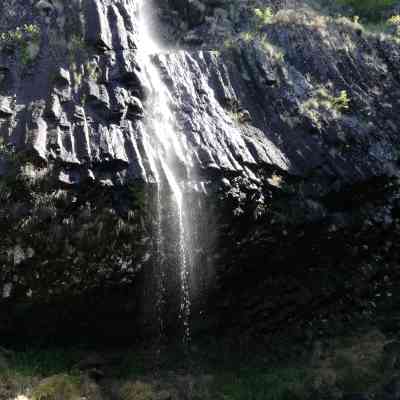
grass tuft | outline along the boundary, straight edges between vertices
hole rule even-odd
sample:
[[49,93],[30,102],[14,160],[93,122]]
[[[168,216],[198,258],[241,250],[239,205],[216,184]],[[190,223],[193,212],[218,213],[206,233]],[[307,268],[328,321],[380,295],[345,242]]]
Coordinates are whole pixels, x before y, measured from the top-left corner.
[[121,400],[155,400],[155,393],[152,386],[146,383],[141,382],[137,381],[135,382],[128,382],[123,385],[120,392]]
[[34,388],[32,395],[32,400],[80,400],[81,398],[80,393],[81,391],[79,378],[65,374],[61,374],[47,378]]

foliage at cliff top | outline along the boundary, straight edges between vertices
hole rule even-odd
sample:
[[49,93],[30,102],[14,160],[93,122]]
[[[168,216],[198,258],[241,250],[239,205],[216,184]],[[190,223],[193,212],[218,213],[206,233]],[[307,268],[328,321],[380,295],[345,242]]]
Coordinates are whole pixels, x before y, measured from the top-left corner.
[[350,6],[355,16],[356,15],[370,20],[377,20],[381,18],[387,9],[397,4],[397,0],[336,0],[336,3],[343,6]]

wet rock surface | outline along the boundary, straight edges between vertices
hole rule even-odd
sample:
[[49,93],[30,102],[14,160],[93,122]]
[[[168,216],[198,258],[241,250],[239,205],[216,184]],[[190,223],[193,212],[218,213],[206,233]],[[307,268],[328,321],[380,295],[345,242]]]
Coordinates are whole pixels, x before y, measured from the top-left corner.
[[[215,234],[222,246],[197,269],[206,272],[213,263],[217,272],[199,280],[197,287],[213,280],[211,305],[203,299],[195,300],[195,315],[208,315],[213,329],[259,332],[272,331],[284,323],[321,319],[345,309],[356,296],[362,309],[378,293],[388,293],[387,276],[397,278],[399,204],[400,48],[394,37],[367,33],[357,24],[320,16],[309,10],[279,10],[284,5],[274,4],[275,18],[250,40],[237,39],[230,45],[217,45],[206,37],[222,38],[230,27],[215,35],[209,26],[218,22],[208,19],[211,8],[228,25],[233,21],[224,2],[174,2],[177,19],[186,25],[179,32],[192,35],[184,49],[164,52],[151,57],[170,93],[169,105],[175,116],[176,134],[186,151],[185,158],[172,154],[182,178],[203,191],[188,197],[192,205],[201,203],[215,220]],[[141,270],[151,271],[152,223],[155,178],[143,120],[149,112],[151,89],[138,45],[137,1],[92,0],[84,2],[49,2],[8,0],[0,4],[0,24],[6,36],[0,43],[0,136],[3,142],[0,160],[0,173],[4,188],[1,207],[2,237],[0,252],[2,293],[0,330],[11,337],[30,322],[16,304],[24,304],[33,319],[55,317],[54,326],[45,329],[54,334],[63,319],[74,334],[82,329],[97,330],[96,321],[108,321],[103,337],[130,331],[119,326],[148,328],[151,318],[138,297],[153,298],[143,289],[147,277]],[[74,311],[71,318],[58,314],[52,306],[55,296],[57,305],[67,303]],[[198,230],[207,231],[207,219],[199,217]],[[167,28],[173,31],[169,12],[163,13]],[[197,251],[199,259],[207,252],[205,245]],[[200,44],[201,28],[206,30]],[[46,326],[37,324],[37,333]]]
[[[396,65],[399,56],[398,47],[393,40],[359,34],[353,25],[335,22],[305,11],[299,14],[292,10],[278,13],[273,24],[266,26],[267,44],[260,38],[250,42],[240,41],[225,51],[177,51],[155,56],[155,60],[171,90],[172,104],[177,114],[177,135],[187,142],[187,149],[195,168],[209,177],[209,170],[225,175],[252,175],[258,167],[269,166],[290,174],[304,176],[317,169],[329,179],[364,180],[378,175],[396,176],[398,116],[396,112],[400,88]],[[149,156],[144,150],[141,120],[147,91],[145,66],[138,64],[135,36],[136,7],[134,1],[125,3],[92,2],[79,10],[64,8],[47,10],[46,17],[35,15],[36,8],[25,7],[25,18],[5,19],[11,33],[36,17],[39,37],[24,36],[24,41],[37,41],[41,49],[39,54],[25,66],[18,57],[21,45],[13,42],[14,52],[7,53],[3,45],[1,68],[5,77],[2,82],[2,137],[20,151],[30,151],[38,161],[58,165],[54,172],[63,184],[77,184],[88,176],[100,181],[108,178],[115,184],[137,179],[151,182],[151,172],[146,166]],[[44,54],[62,50],[45,41],[53,35],[73,48],[53,56]],[[350,101],[349,110],[339,113],[334,101],[344,89]],[[62,25],[59,19],[66,16],[81,19],[90,27],[84,31],[83,22],[72,32],[72,26]],[[12,69],[13,63],[18,65],[17,71]]]

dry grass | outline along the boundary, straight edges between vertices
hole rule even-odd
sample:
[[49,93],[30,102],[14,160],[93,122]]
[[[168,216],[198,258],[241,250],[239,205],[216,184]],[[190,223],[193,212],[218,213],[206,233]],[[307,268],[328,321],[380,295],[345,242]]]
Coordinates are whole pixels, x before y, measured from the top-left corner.
[[155,400],[156,395],[151,385],[140,381],[134,382],[128,382],[124,384],[121,388],[120,392],[120,396],[121,400]]
[[316,28],[326,29],[329,22],[331,22],[332,18],[312,12],[308,10],[304,9],[297,10],[293,9],[289,9],[285,10],[281,10],[273,16],[271,20],[271,24],[294,25],[299,25]]
[[329,347],[321,356],[320,360],[312,371],[312,385],[314,389],[319,390],[325,387],[336,387],[341,390],[354,392],[361,391],[372,390],[380,383],[383,378],[383,370],[382,366],[383,356],[383,348],[386,342],[386,337],[379,332],[375,331],[363,336],[350,337],[343,339],[337,339],[330,343]]
[[29,392],[30,388],[37,382],[37,378],[25,376],[18,373],[7,370],[2,370],[0,373],[0,399],[7,399],[7,400],[15,398],[25,393]]
[[[173,366],[169,363],[163,373],[156,378],[148,371],[141,370],[135,375],[135,380],[119,377],[109,382],[115,397],[121,400],[155,400],[161,398],[197,399],[266,400],[306,399],[313,394],[316,398],[335,397],[339,398],[345,392],[379,393],[385,381],[387,366],[388,340],[379,330],[363,334],[322,340],[315,343],[313,353],[282,365],[262,362],[249,365],[233,364],[215,369],[209,365],[201,368],[212,375],[182,375],[182,372],[172,373]],[[56,373],[41,381],[41,375],[31,368],[31,376],[8,371],[0,374],[0,399],[15,400],[19,396],[28,396],[19,400],[75,400],[86,398],[92,400],[102,400],[102,392],[99,385],[84,375],[75,376],[67,373]],[[397,342],[393,342],[391,353],[395,354],[397,363],[400,347]],[[274,174],[271,179],[277,185],[281,184],[281,178]]]
[[66,374],[60,374],[45,379],[34,388],[32,394],[32,400],[81,400],[81,384],[78,378],[70,376]]

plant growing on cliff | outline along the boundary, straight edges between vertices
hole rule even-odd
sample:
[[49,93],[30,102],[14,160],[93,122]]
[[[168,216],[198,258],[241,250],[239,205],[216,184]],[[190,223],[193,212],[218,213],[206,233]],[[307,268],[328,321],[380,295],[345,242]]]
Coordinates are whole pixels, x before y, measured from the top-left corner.
[[240,37],[243,41],[247,43],[252,41],[253,39],[254,41],[254,33],[252,32],[245,32],[241,34]]
[[96,62],[94,61],[87,61],[84,66],[84,67],[86,74],[89,78],[90,79],[97,82],[100,77],[101,72]]
[[23,31],[28,35],[29,35],[31,39],[36,41],[40,39],[40,37],[41,31],[39,26],[32,24],[25,24],[23,27]]
[[260,28],[270,23],[273,17],[273,13],[271,8],[270,7],[266,7],[264,8],[257,8],[254,10],[254,14],[256,18],[256,22],[257,28]]
[[316,108],[321,107],[325,109],[333,109],[338,112],[342,112],[349,109],[350,100],[348,94],[346,90],[341,90],[338,96],[334,96],[328,92],[327,88],[321,87],[315,93],[314,97],[309,100],[309,104],[316,103]]
[[394,27],[396,31],[396,35],[399,36],[400,36],[400,15],[395,15],[391,17],[390,17],[387,22],[389,26],[393,26]]
[[237,36],[233,38],[229,36],[224,42],[224,49],[233,49],[238,43],[238,39],[246,43],[250,43],[254,41],[258,38],[265,39],[265,33],[261,33],[260,31],[262,27],[270,23],[274,15],[270,7],[263,8],[254,8],[254,16],[253,25],[250,30],[242,32]]
[[88,51],[86,43],[82,34],[78,33],[73,33],[69,39],[68,47],[69,53],[69,62],[71,63],[75,61],[77,57],[81,56],[83,58],[87,58],[88,54]]
[[40,37],[41,31],[39,26],[31,24],[25,24],[24,26],[18,27],[14,30],[10,30],[6,32],[2,32],[0,35],[0,43],[5,44],[21,44],[29,40],[38,41]]
[[379,20],[387,9],[395,4],[396,0],[337,0],[337,3],[343,6],[351,7],[353,13],[368,20]]
[[341,90],[338,96],[333,96],[326,87],[319,87],[301,106],[299,111],[312,121],[313,125],[319,129],[322,129],[322,115],[328,113],[331,117],[336,118],[340,116],[339,114],[349,110],[351,101],[346,90]]
[[333,96],[330,100],[332,105],[337,111],[341,112],[349,109],[350,100],[348,94],[346,90],[342,90],[339,95],[340,96],[334,97]]
[[[0,287],[13,281],[8,297],[31,296],[37,300],[45,300],[51,297],[81,292],[103,285],[101,280],[111,277],[126,284],[132,280],[135,274],[134,265],[143,256],[145,245],[140,242],[143,220],[146,216],[142,208],[142,195],[140,190],[130,191],[125,188],[120,188],[118,197],[108,187],[96,186],[84,191],[76,190],[68,191],[50,187],[44,178],[48,170],[35,164],[27,158],[29,154],[18,154],[6,145],[0,145],[0,161],[7,164],[6,173],[0,176],[0,236],[2,240],[0,244]],[[51,274],[45,266],[50,258],[52,267]],[[43,247],[50,236],[55,240]],[[12,280],[14,276],[18,276],[18,280]],[[29,268],[22,268],[29,263]]]
[[26,24],[21,27],[18,27],[14,30],[10,30],[6,32],[2,32],[0,35],[0,45],[3,47],[7,47],[17,49],[19,53],[20,59],[23,65],[26,65],[32,62],[38,53],[39,49],[38,43],[40,39],[41,31],[39,26],[32,24]]

